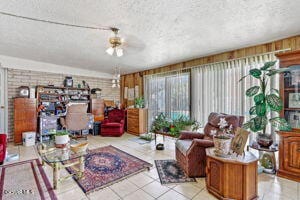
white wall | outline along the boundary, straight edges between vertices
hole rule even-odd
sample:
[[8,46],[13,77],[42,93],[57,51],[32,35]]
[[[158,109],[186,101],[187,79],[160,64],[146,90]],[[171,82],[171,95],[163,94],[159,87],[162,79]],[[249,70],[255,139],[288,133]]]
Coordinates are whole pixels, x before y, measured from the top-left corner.
[[112,79],[112,74],[104,73],[85,69],[81,69],[67,66],[56,65],[54,64],[41,62],[30,60],[13,57],[8,56],[0,55],[0,63],[2,67],[6,68],[17,69],[34,71],[45,72],[63,74],[70,75],[75,75],[93,77],[109,79]]

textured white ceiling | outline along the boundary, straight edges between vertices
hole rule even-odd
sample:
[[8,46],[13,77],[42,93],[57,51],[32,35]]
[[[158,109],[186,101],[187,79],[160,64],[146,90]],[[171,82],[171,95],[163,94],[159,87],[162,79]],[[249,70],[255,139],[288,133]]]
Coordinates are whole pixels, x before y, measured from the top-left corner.
[[119,58],[112,57],[106,54],[105,50],[108,46],[109,32],[68,27],[31,21],[0,15],[0,54],[10,56],[74,67],[111,73],[116,65],[120,66],[123,73],[133,72],[178,62],[211,54],[253,45],[299,34],[300,30],[300,0],[143,0],[124,0],[120,1],[106,0],[28,0],[24,1],[14,0],[0,0],[0,11],[13,13],[18,15],[81,25],[102,26],[115,26],[121,29],[120,33],[127,43],[123,57]]

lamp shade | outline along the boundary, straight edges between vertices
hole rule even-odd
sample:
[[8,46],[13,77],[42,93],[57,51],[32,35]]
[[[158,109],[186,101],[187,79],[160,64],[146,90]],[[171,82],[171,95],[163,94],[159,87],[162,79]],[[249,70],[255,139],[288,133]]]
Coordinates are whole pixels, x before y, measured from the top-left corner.
[[123,49],[119,48],[117,48],[116,51],[117,56],[119,57],[123,56]]
[[109,47],[106,51],[109,55],[113,55],[114,51],[114,48],[113,47]]

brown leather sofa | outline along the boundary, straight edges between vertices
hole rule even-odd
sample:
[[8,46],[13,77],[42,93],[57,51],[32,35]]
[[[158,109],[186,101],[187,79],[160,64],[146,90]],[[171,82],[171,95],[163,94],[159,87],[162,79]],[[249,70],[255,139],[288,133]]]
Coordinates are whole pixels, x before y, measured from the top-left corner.
[[213,139],[213,135],[211,134],[211,130],[215,130],[220,133],[219,124],[220,118],[225,118],[229,125],[232,125],[234,130],[238,127],[242,126],[244,120],[244,116],[229,115],[222,113],[216,113],[214,112],[209,115],[207,124],[205,125],[203,134],[194,132],[184,131],[181,132],[180,136],[176,142],[176,159],[179,164],[189,177],[201,177],[205,176],[206,156],[205,148],[212,147],[214,146]]

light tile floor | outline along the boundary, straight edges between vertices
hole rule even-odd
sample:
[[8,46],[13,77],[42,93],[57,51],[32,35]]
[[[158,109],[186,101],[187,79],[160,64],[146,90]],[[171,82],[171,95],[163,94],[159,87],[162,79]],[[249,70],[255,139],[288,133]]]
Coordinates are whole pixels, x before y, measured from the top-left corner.
[[[127,179],[95,192],[85,195],[73,179],[69,179],[59,185],[61,186],[55,192],[58,198],[64,200],[79,199],[83,200],[86,199],[95,200],[99,199],[112,200],[126,199],[127,200],[149,200],[153,199],[166,200],[178,200],[193,199],[197,200],[206,199],[216,199],[215,197],[208,193],[205,187],[205,178],[197,178],[197,183],[188,183],[165,185],[161,185],[159,179],[157,172],[155,168],[154,160],[165,159],[175,159],[175,150],[174,139],[165,140],[165,151],[156,151],[155,148],[154,142],[141,145],[128,139],[135,137],[129,134],[124,134],[123,136],[118,138],[112,137],[90,136],[88,138],[90,149],[96,148],[108,145],[112,145],[133,155],[153,164],[153,167],[148,171],[142,172]],[[300,200],[300,183],[280,178],[274,175],[260,174],[258,178],[258,191],[259,199],[264,200],[277,200],[281,199],[294,200]],[[39,157],[34,147],[13,146],[15,145],[9,143],[8,152],[11,153],[20,153],[20,160],[26,160]],[[52,171],[50,167],[46,165],[45,170],[51,182],[52,180]],[[66,170],[61,173],[67,174]]]

